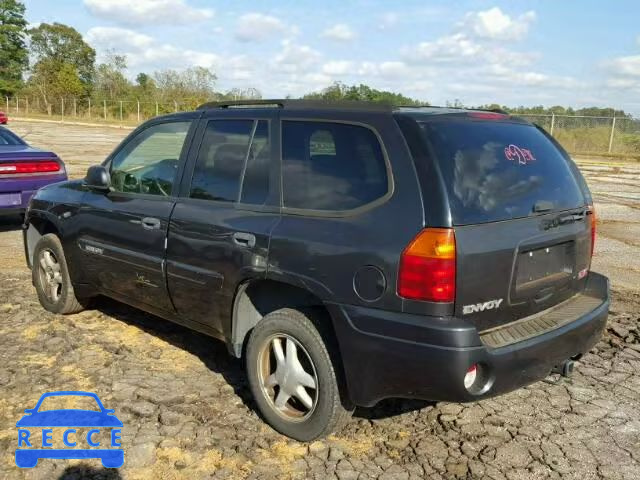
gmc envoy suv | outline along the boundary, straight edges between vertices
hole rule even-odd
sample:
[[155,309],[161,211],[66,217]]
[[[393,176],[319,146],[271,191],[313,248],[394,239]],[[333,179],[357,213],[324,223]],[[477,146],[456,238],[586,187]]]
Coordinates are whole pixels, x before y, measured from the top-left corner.
[[393,107],[381,104],[269,100],[205,104],[195,111],[154,118],[133,131],[101,165],[89,168],[86,178],[40,188],[29,205],[24,224],[25,251],[40,302],[46,310],[63,315],[80,311],[92,297],[102,294],[224,341],[231,355],[243,358],[254,401],[266,421],[279,431],[300,441],[328,435],[358,406],[371,406],[390,396],[466,403],[507,392],[543,379],[553,372],[569,375],[574,361],[593,347],[603,332],[609,308],[608,279],[590,270],[596,226],[591,195],[579,170],[561,146],[540,127],[502,112],[430,107]]

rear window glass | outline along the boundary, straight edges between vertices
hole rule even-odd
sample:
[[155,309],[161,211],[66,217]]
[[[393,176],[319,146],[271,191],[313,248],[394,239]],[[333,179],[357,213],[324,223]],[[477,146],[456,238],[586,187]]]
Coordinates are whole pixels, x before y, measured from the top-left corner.
[[549,139],[532,125],[515,123],[461,119],[443,119],[421,123],[422,127],[439,163],[448,191],[453,223],[459,225],[497,221],[528,216],[535,212],[533,207],[561,210],[579,207],[586,202],[567,161]]
[[11,132],[5,129],[0,128],[0,145],[23,145],[24,143],[15,135]]

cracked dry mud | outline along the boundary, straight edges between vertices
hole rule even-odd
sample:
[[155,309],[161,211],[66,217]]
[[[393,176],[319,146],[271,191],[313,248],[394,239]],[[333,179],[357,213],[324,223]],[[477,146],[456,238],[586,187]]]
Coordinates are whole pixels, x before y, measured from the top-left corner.
[[[94,309],[67,318],[47,313],[39,305],[26,271],[0,274],[0,453],[0,478],[102,478],[111,479],[284,478],[392,479],[447,478],[534,479],[546,478],[607,479],[639,479],[640,475],[640,330],[638,323],[640,295],[616,290],[609,325],[603,340],[580,363],[573,378],[555,383],[541,382],[500,397],[468,405],[397,400],[384,402],[375,408],[359,410],[345,428],[328,439],[307,444],[290,441],[271,430],[255,412],[240,362],[229,357],[222,343],[108,300],[99,300]],[[124,424],[122,439],[126,462],[120,470],[102,470],[99,460],[83,461],[41,460],[35,469],[19,470],[12,459],[17,439],[15,424],[24,409],[32,407],[42,393],[51,390],[86,390],[96,392],[108,408],[113,408]]]

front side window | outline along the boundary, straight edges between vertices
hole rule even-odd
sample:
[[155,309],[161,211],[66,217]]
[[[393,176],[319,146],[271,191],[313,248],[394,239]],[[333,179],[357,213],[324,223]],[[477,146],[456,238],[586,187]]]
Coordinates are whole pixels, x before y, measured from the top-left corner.
[[283,142],[283,196],[284,206],[288,208],[334,211],[346,211],[366,205],[384,196],[388,191],[388,179],[386,165],[382,149],[377,136],[369,128],[348,124],[325,122],[284,121],[282,134]]
[[113,189],[120,192],[170,196],[174,190],[180,156],[192,121],[184,121],[154,125],[142,131],[122,148],[116,155],[111,163],[111,180]]

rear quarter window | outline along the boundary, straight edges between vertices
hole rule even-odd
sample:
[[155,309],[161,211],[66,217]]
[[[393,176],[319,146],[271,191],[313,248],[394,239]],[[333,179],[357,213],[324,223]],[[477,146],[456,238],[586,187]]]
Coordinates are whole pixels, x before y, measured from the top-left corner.
[[441,171],[448,193],[453,222],[457,225],[481,223],[525,217],[533,213],[535,204],[551,205],[554,211],[575,208],[585,204],[585,199],[572,169],[560,150],[533,125],[522,123],[448,118],[422,122],[421,126]]

